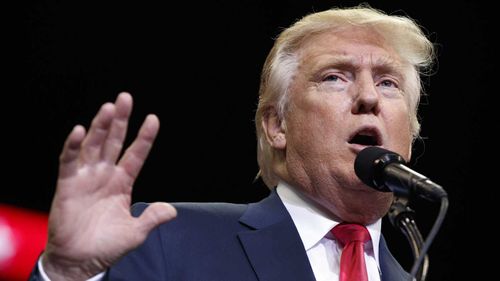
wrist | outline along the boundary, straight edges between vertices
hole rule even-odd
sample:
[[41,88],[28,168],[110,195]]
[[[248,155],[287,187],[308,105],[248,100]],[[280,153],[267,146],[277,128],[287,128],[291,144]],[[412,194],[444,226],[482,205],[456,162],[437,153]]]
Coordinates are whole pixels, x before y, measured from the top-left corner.
[[103,271],[98,269],[90,269],[93,268],[80,261],[73,261],[63,258],[59,258],[47,253],[43,253],[41,257],[41,262],[45,273],[50,280],[51,281],[77,281],[86,280],[94,276]]

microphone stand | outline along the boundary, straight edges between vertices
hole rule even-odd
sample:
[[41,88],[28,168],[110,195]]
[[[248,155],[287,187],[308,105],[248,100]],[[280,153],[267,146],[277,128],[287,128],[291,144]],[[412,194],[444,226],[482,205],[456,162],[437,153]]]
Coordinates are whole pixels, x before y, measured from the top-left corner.
[[[396,197],[390,208],[388,215],[390,221],[392,225],[403,233],[407,239],[410,245],[414,259],[416,260],[422,252],[421,250],[424,243],[424,240],[416,224],[414,217],[415,212],[408,205],[408,199],[403,197]],[[426,253],[422,265],[419,269],[415,277],[417,281],[425,281],[429,265],[429,259]]]

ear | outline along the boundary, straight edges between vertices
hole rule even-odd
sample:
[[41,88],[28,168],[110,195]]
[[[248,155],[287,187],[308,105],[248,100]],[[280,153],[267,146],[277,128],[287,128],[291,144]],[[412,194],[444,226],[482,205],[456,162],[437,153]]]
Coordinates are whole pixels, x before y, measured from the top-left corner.
[[279,149],[285,149],[286,145],[286,137],[284,127],[282,121],[278,116],[277,110],[273,107],[269,107],[264,114],[262,120],[262,125],[264,133],[265,133],[267,142],[274,148]]

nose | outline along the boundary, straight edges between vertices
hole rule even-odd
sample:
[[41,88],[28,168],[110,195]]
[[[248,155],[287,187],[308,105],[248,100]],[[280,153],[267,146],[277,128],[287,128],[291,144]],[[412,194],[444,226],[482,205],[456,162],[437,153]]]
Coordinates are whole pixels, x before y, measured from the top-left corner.
[[356,80],[357,87],[355,87],[355,93],[352,106],[351,112],[354,114],[365,114],[369,113],[378,114],[380,110],[379,103],[379,94],[377,91],[375,83],[371,75],[364,75],[359,77],[357,81]]

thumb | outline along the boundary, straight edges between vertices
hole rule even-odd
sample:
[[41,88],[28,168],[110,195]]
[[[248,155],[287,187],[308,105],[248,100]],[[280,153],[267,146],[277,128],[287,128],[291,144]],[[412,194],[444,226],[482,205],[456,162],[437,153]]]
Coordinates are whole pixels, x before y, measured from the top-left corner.
[[138,219],[139,227],[143,232],[145,236],[154,228],[163,223],[171,220],[175,218],[177,214],[176,209],[170,204],[162,202],[157,202],[149,205],[139,217]]

